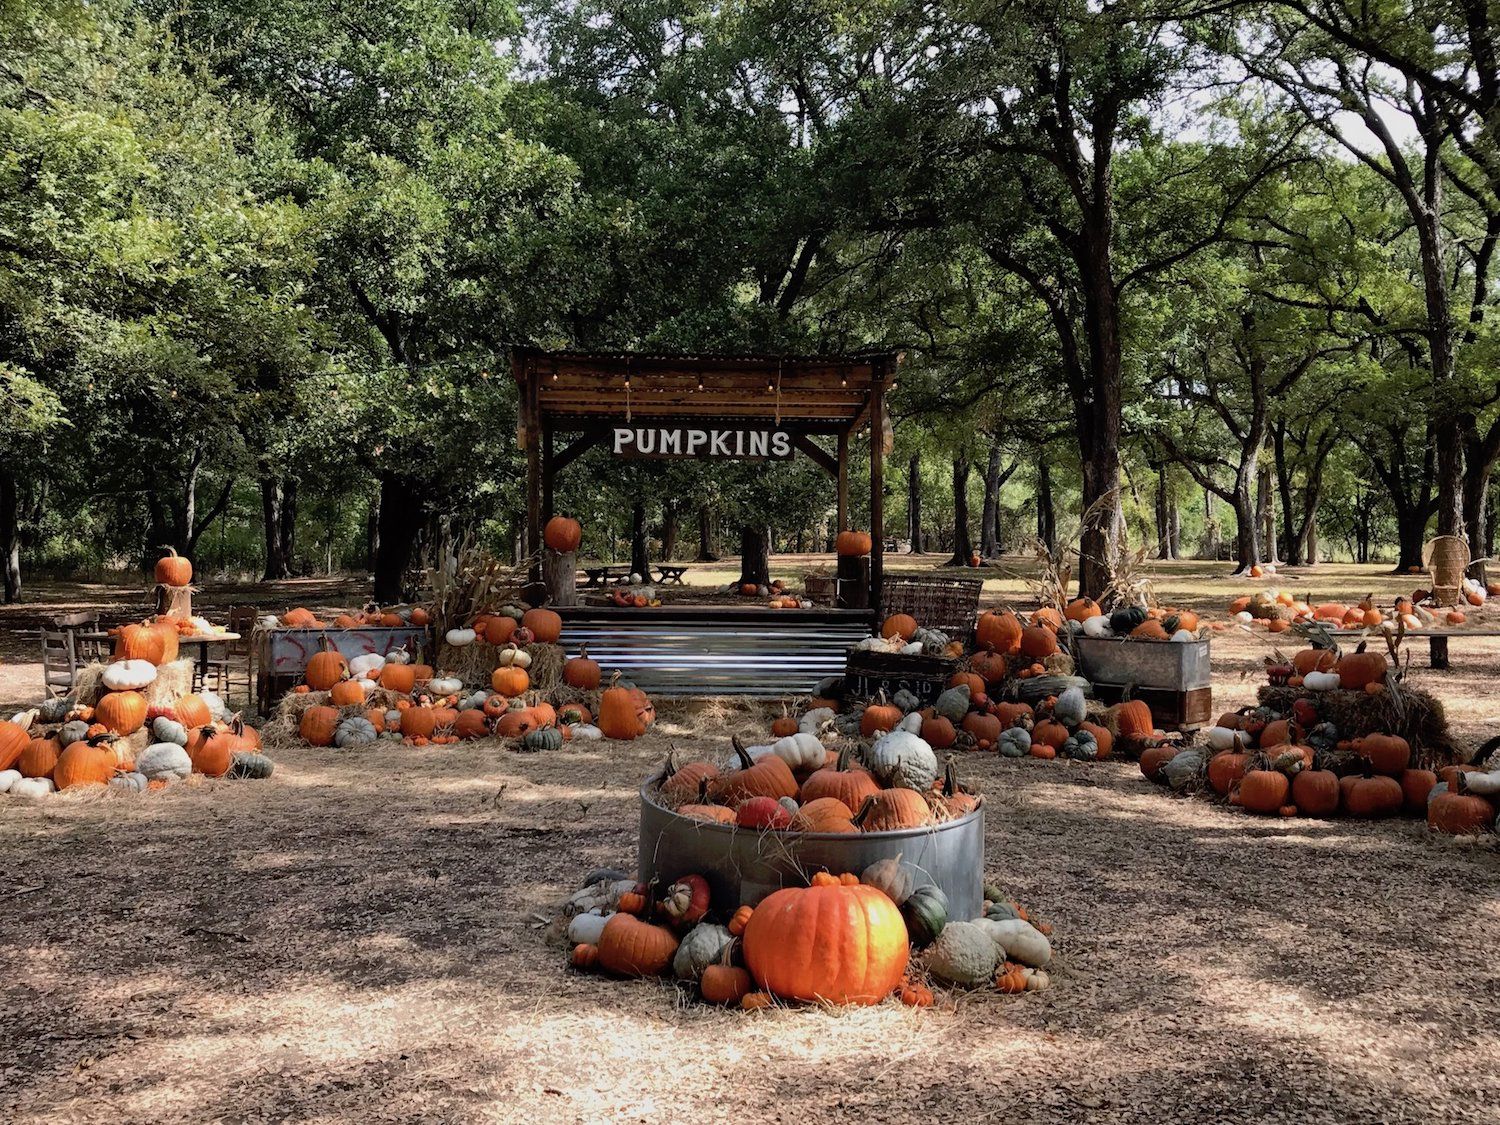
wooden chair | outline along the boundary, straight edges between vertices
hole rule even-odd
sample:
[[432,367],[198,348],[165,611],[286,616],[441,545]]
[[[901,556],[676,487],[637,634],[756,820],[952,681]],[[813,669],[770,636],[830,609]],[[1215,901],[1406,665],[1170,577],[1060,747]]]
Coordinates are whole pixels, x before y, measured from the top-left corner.
[[99,612],[85,611],[54,618],[49,626],[42,629],[42,658],[45,690],[49,697],[64,697],[71,693],[80,666],[104,659],[107,653],[107,635],[99,631]]
[[244,688],[244,699],[248,701],[254,694],[252,633],[255,627],[257,612],[254,607],[232,607],[229,612],[228,625],[230,632],[239,634],[239,639],[225,642],[195,668],[195,688],[211,687],[227,702],[234,689],[236,680],[242,677]]

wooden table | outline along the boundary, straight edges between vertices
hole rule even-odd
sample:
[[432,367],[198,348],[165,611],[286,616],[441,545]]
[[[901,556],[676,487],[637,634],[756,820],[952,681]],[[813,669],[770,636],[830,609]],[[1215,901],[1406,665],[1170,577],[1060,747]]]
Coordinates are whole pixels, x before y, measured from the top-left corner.
[[[1451,638],[1480,637],[1500,637],[1500,629],[1463,629],[1446,631],[1422,630],[1409,630],[1403,635],[1407,638],[1427,638],[1429,642],[1429,667],[1435,670],[1445,670],[1450,668],[1449,647],[1448,643]],[[1357,631],[1329,630],[1336,639],[1359,638],[1370,640],[1372,646],[1379,643],[1384,650],[1383,640],[1384,634],[1378,631]]]
[[627,580],[631,574],[630,567],[624,564],[611,564],[601,566],[584,568],[584,573],[588,577],[584,587],[600,587],[611,581],[617,582]]
[[208,663],[210,647],[217,644],[229,644],[242,638],[238,633],[227,632],[222,633],[179,636],[178,641],[179,649],[195,647],[199,649],[197,656],[197,678],[199,684],[205,683],[209,667]]
[[669,584],[684,585],[683,578],[688,567],[684,565],[661,564],[657,566],[660,584]]

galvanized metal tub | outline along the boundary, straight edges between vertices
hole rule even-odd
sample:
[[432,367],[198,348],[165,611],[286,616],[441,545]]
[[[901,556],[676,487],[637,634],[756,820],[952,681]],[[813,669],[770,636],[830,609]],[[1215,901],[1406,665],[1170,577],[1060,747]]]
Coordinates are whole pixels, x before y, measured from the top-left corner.
[[1071,639],[1079,659],[1079,673],[1097,684],[1128,685],[1182,692],[1211,686],[1210,642],[1206,640],[1179,642],[1157,642],[1116,638],[1097,638],[1078,635]]
[[979,916],[982,904],[985,806],[959,819],[935,826],[890,832],[847,834],[768,832],[751,831],[685,817],[655,802],[649,780],[640,790],[639,878],[642,882],[666,884],[686,874],[701,873],[710,884],[715,902],[753,905],[782,886],[806,886],[808,876],[819,870],[858,873],[874,861],[899,856],[916,871],[916,884],[935,883],[948,897],[951,918],[968,919]]

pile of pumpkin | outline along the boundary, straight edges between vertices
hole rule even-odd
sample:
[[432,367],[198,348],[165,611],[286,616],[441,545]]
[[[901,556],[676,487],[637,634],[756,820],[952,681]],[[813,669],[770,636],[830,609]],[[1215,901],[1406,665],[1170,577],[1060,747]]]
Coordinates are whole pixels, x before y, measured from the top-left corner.
[[[1122,606],[1107,614],[1098,603],[1088,598],[1078,598],[1068,604],[1063,611],[1063,620],[1069,630],[1097,638],[1119,637],[1135,640],[1168,641],[1181,643],[1201,639],[1200,617],[1192,610],[1169,607],[1134,605]],[[1048,622],[1057,623],[1057,610],[1045,607],[1031,617],[1036,624],[1038,614],[1043,614]]]
[[321,619],[311,610],[305,607],[294,607],[279,616],[269,615],[261,618],[259,624],[264,628],[287,628],[312,629],[335,628],[339,629],[425,627],[431,622],[430,612],[424,606],[415,606],[384,609],[372,604],[359,610],[341,611],[328,620]]
[[[1273,633],[1287,632],[1294,624],[1318,623],[1337,629],[1366,629],[1392,633],[1399,627],[1410,630],[1463,625],[1468,615],[1459,607],[1431,607],[1422,603],[1428,598],[1427,591],[1417,591],[1411,596],[1398,596],[1389,609],[1381,609],[1370,594],[1353,605],[1335,601],[1310,604],[1283,590],[1270,589],[1234,599],[1227,607],[1232,620],[1241,626],[1262,627]],[[1489,595],[1500,591],[1500,585],[1488,588],[1470,579],[1465,579],[1463,594],[1465,604],[1476,608],[1484,605]]]
[[272,775],[273,763],[262,750],[258,732],[225,713],[222,702],[210,693],[182,695],[171,706],[144,706],[139,726],[118,721],[119,708],[86,707],[70,699],[52,700],[12,721],[0,721],[0,792],[36,799],[81,786],[105,786],[114,791],[137,792],[160,789],[193,775],[261,780]]
[[987,884],[983,916],[973,921],[949,921],[947,896],[898,856],[874,862],[860,874],[818,872],[806,887],[784,887],[754,906],[714,902],[709,882],[698,874],[686,874],[661,890],[635,882],[616,871],[595,871],[563,906],[572,967],[624,977],[672,977],[696,989],[704,1002],[754,1011],[794,1002],[869,1006],[891,998],[909,1006],[928,1007],[935,1002],[928,978],[962,988],[991,987],[1003,993],[1037,991],[1049,986],[1050,927],[1030,923],[1024,910]]
[[[328,701],[303,709],[297,728],[302,739],[312,745],[351,748],[385,740],[413,746],[446,745],[466,740],[496,737],[514,739],[518,748],[529,751],[557,750],[570,739],[632,739],[643,735],[655,718],[654,708],[643,691],[616,679],[601,694],[597,721],[584,703],[572,700],[555,705],[532,690],[528,670],[533,659],[527,649],[510,640],[498,649],[489,689],[469,690],[459,678],[436,672],[430,665],[412,663],[403,649],[385,655],[365,654],[347,659],[327,642],[308,662],[299,694],[327,693]],[[563,664],[562,683],[580,693],[596,691],[601,683],[601,668],[584,650]],[[483,623],[510,622],[507,636],[514,637],[522,627],[512,618],[498,615]],[[547,610],[530,610],[527,615],[557,615]],[[521,640],[532,644],[530,627]]]

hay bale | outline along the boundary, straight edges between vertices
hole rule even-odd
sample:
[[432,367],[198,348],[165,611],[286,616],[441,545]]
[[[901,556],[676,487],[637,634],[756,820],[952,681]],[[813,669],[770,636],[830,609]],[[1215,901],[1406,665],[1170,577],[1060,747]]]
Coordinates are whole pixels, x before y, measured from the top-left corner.
[[[466,646],[454,647],[444,642],[439,643],[437,662],[433,665],[439,674],[455,676],[468,687],[489,689],[493,672],[499,665],[499,653],[504,646],[496,646],[480,640]],[[521,647],[532,659],[528,672],[532,685],[536,690],[547,691],[558,684],[567,655],[560,645],[534,643]]]
[[[194,663],[191,659],[184,658],[158,667],[156,679],[142,692],[149,707],[171,707],[179,697],[192,691]],[[72,696],[81,704],[95,707],[106,692],[101,679],[107,664],[96,662],[79,669],[75,678]]]
[[1358,738],[1374,733],[1387,733],[1404,737],[1413,749],[1413,767],[1435,769],[1467,759],[1451,737],[1442,703],[1430,693],[1422,689],[1403,685],[1398,698],[1389,691],[1374,696],[1354,691],[1309,692],[1288,686],[1264,685],[1258,689],[1259,704],[1288,715],[1296,698],[1310,698],[1317,706],[1320,718],[1334,724],[1342,738]]
[[[267,747],[284,748],[305,745],[300,735],[300,723],[305,712],[312,707],[331,705],[330,692],[288,693],[277,703],[269,719],[259,728],[262,740]],[[385,711],[394,708],[399,700],[410,700],[408,695],[377,686],[367,693],[365,703],[338,708],[340,719],[363,715],[366,710],[376,706]]]

